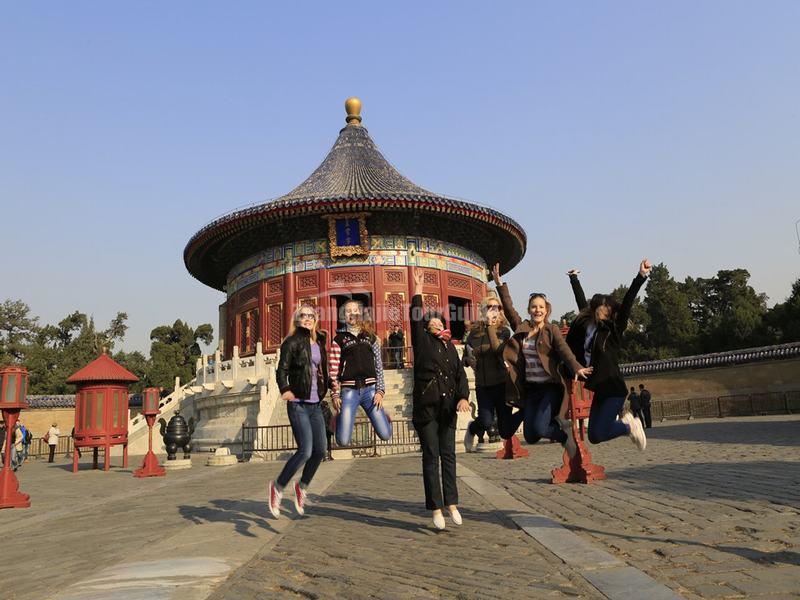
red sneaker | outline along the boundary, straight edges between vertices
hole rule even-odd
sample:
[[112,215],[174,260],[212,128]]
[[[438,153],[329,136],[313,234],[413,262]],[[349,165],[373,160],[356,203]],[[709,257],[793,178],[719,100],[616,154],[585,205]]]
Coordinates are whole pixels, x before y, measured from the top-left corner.
[[305,510],[304,508],[307,496],[306,490],[302,488],[297,481],[294,486],[294,504],[298,515],[304,515]]
[[274,483],[274,481],[270,481],[269,486],[269,496],[268,503],[271,514],[276,518],[279,518],[280,514],[280,505],[282,498],[282,492],[277,489]]

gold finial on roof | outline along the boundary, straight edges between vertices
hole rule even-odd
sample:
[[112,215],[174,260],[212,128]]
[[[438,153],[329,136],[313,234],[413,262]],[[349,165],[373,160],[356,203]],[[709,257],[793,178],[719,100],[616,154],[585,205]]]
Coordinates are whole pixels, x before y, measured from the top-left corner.
[[362,105],[360,99],[356,97],[350,97],[345,102],[345,107],[347,114],[346,122],[350,125],[359,125],[363,119],[360,114]]

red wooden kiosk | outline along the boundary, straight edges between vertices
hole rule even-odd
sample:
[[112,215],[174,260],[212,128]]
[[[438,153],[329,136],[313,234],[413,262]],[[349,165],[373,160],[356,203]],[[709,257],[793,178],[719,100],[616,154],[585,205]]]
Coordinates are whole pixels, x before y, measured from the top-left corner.
[[73,472],[78,472],[78,452],[80,448],[93,448],[93,468],[98,469],[98,451],[102,447],[105,451],[104,470],[108,472],[110,465],[110,450],[113,445],[123,445],[123,467],[128,468],[128,385],[139,380],[136,376],[104,353],[102,355],[69,377],[66,381],[77,385],[74,436]]
[[593,393],[586,389],[582,382],[570,380],[567,386],[570,404],[569,414],[572,421],[573,434],[577,445],[577,450],[575,455],[571,460],[565,450],[563,454],[563,465],[552,470],[552,483],[561,483],[570,482],[589,483],[593,481],[606,479],[604,467],[592,463],[591,455],[586,444],[586,427],[583,420],[589,417],[593,397]]

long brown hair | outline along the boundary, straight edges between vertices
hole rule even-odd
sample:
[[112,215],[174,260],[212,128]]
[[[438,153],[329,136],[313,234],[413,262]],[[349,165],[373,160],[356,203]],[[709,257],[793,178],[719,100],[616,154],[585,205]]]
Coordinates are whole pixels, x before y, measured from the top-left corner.
[[531,303],[537,298],[540,298],[544,300],[546,307],[546,313],[541,325],[538,327],[534,327],[532,321],[530,332],[528,333],[528,337],[538,334],[549,322],[552,311],[552,306],[551,304],[544,294],[537,293],[530,296],[528,303],[528,312],[530,312]]
[[297,329],[301,327],[300,322],[300,314],[305,309],[311,309],[315,315],[314,325],[310,332],[310,337],[313,342],[317,342],[317,336],[320,331],[319,326],[319,314],[317,310],[314,306],[307,304],[303,304],[295,310],[288,333],[287,337],[294,335]]
[[[344,308],[349,304],[353,303],[359,306],[361,313],[361,318],[356,322],[356,326],[359,327],[360,331],[366,335],[373,341],[376,336],[376,327],[372,315],[371,310],[360,301],[355,299],[348,299],[342,306],[341,308],[344,314]],[[347,321],[345,316],[343,320],[346,326]]]

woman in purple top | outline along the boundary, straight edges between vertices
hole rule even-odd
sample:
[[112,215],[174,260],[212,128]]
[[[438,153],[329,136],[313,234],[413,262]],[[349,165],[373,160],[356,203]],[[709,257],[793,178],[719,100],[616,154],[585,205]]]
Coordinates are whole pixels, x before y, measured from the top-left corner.
[[297,514],[304,515],[306,491],[316,471],[326,454],[327,444],[325,422],[320,402],[327,393],[328,377],[327,358],[325,348],[325,333],[318,328],[318,314],[313,306],[303,305],[295,312],[289,333],[281,345],[279,362],[276,371],[276,379],[283,400],[287,401],[287,412],[298,449],[285,465],[277,479],[269,483],[269,508],[274,517],[279,517],[283,491],[297,471],[303,466],[301,478],[294,486],[294,502]]

